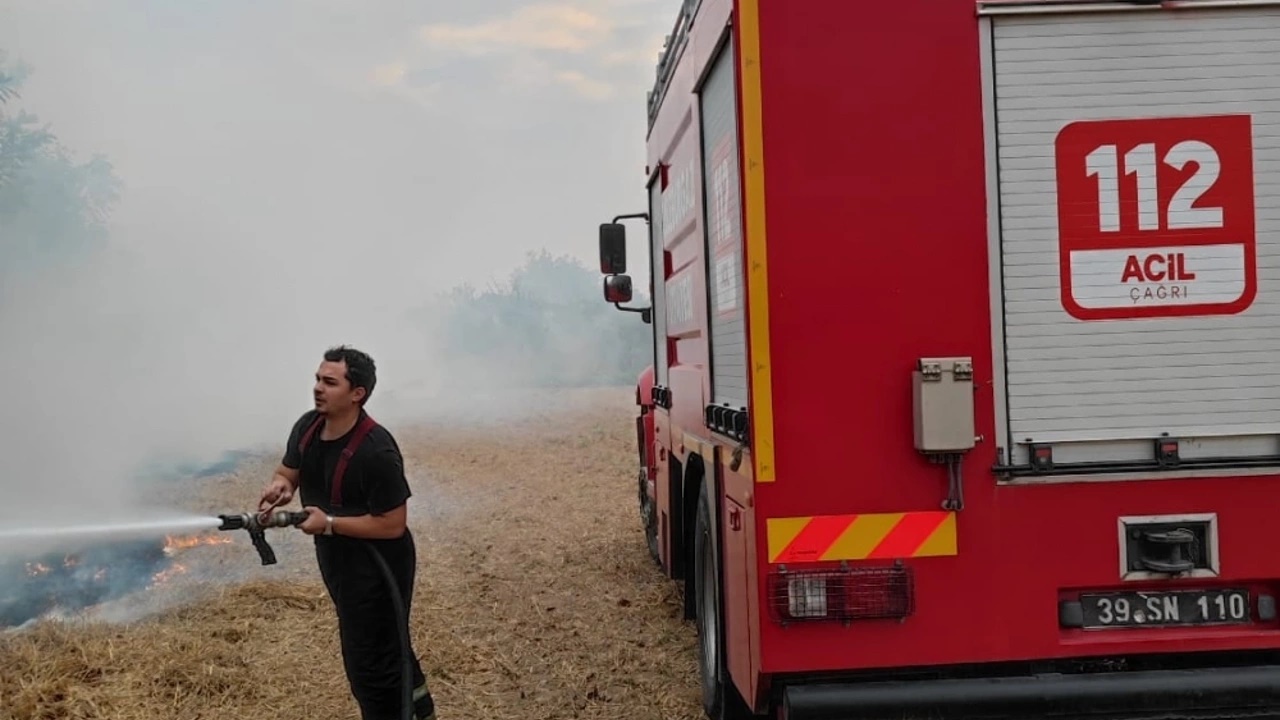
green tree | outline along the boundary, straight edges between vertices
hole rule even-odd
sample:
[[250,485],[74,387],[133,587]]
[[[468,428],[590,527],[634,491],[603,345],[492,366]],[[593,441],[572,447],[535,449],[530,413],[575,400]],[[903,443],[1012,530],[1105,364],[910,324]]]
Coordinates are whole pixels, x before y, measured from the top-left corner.
[[[526,387],[571,387],[630,384],[652,358],[651,326],[641,322],[637,314],[621,313],[603,299],[600,275],[570,256],[555,257],[543,250],[530,253],[505,284],[494,284],[483,290],[465,284],[447,293],[442,303],[442,344],[453,374],[487,384]],[[633,305],[647,304],[647,298],[638,294]]]
[[103,156],[96,155],[83,162],[77,162],[52,131],[33,114],[18,107],[22,86],[31,72],[25,65],[8,61],[7,54],[0,50],[0,275],[33,271],[95,250],[106,242],[107,223],[122,186],[111,165]]

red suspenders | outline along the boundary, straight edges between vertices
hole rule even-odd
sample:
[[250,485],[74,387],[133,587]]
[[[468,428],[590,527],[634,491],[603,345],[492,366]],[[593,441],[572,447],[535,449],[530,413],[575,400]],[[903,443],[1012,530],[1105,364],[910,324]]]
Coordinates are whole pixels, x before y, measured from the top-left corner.
[[[376,421],[366,413],[355,428],[338,461],[333,474],[331,498],[331,504],[335,507],[342,506],[341,493],[342,479],[350,458],[369,432],[377,426]],[[323,415],[318,415],[308,427],[301,438],[298,447],[300,456],[304,452],[312,437],[324,419]]]

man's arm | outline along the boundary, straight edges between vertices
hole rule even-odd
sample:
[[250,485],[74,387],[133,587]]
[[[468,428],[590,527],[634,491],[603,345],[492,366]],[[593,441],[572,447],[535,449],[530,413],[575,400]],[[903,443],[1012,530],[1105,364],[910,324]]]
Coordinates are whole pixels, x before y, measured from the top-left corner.
[[266,512],[272,508],[291,502],[298,486],[300,470],[280,464],[261,493],[258,508],[259,512]]
[[[411,494],[403,468],[403,460],[397,448],[393,446],[381,449],[369,456],[363,475],[362,483],[369,512],[363,515],[334,517],[332,528],[333,534],[366,539],[395,539],[403,535],[407,526],[407,501]],[[312,516],[300,527],[306,532],[324,532],[326,521],[324,514],[317,509],[310,509]]]
[[333,517],[333,534],[356,538],[373,539],[396,539],[404,534],[407,524],[407,505],[401,505],[383,514],[368,514],[357,516]]
[[283,456],[274,472],[262,490],[258,508],[261,513],[273,507],[290,502],[298,488],[300,480],[301,457],[297,445],[304,428],[313,416],[309,410],[301,416],[294,424],[287,439]]
[[273,479],[283,479],[289,483],[292,488],[296,491],[299,485],[300,477],[300,468],[292,468],[281,463],[274,472]]

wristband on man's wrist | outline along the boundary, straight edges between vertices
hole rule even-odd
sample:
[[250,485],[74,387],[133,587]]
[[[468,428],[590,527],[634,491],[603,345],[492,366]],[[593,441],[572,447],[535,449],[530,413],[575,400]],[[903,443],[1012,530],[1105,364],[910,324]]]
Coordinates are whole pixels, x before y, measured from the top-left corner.
[[333,530],[334,518],[332,515],[326,515],[326,525],[324,533],[326,535],[332,535],[334,534]]

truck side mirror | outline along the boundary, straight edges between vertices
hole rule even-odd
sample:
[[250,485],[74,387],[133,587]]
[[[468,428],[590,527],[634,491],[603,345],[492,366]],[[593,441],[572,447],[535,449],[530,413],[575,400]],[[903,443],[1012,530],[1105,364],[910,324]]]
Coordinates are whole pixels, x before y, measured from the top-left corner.
[[618,304],[629,302],[632,298],[632,279],[627,275],[623,274],[621,275],[611,275],[605,278],[603,283],[605,300],[611,303]]
[[625,227],[619,223],[602,223],[599,228],[600,272],[607,275],[621,274],[626,272],[626,240]]

